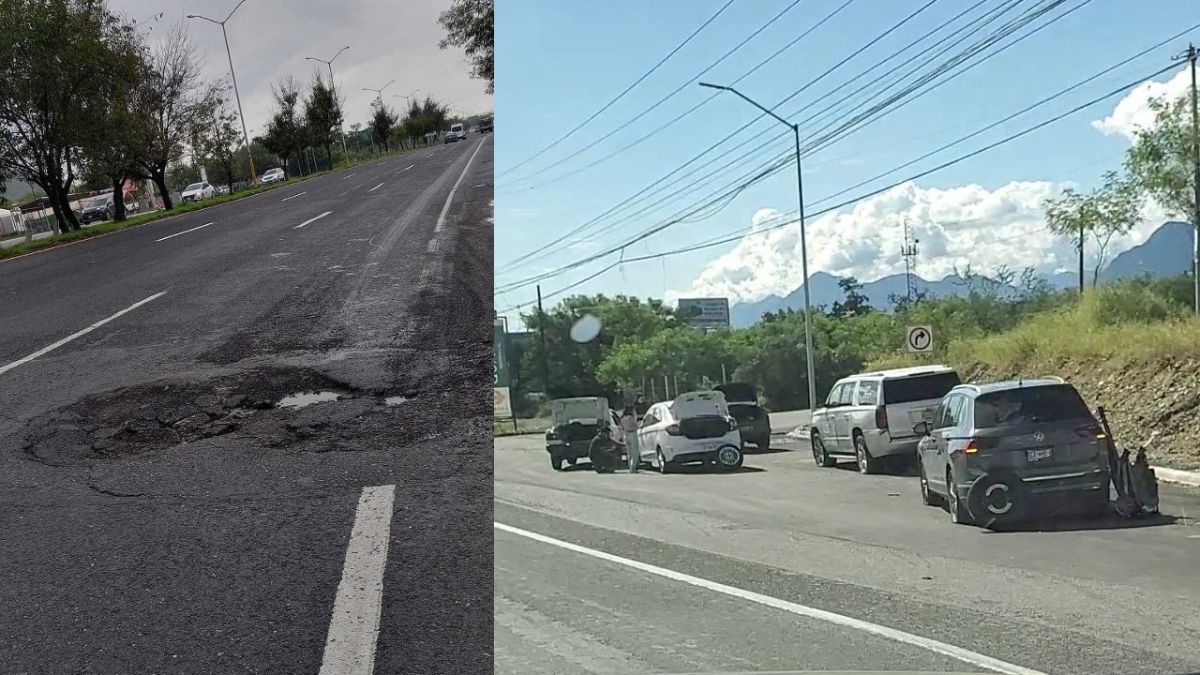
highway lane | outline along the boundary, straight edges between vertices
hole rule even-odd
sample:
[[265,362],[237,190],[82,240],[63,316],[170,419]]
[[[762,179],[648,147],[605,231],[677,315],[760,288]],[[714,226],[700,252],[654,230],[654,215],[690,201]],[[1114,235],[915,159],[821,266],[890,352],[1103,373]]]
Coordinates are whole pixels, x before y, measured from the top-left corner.
[[[529,436],[495,439],[496,522],[562,542],[952,645],[1014,666],[1050,673],[1182,673],[1200,670],[1200,568],[1200,530],[1189,516],[1200,513],[1200,498],[1195,491],[1163,488],[1163,518],[1136,524],[1114,518],[1095,523],[1070,520],[1044,522],[1021,531],[998,532],[953,525],[944,511],[921,505],[916,478],[908,476],[861,476],[852,470],[815,468],[806,447],[747,456],[746,470],[732,475],[700,472],[597,475],[587,469],[553,473],[539,437]],[[720,593],[670,580],[643,580],[641,575],[541,541],[497,531],[497,613],[512,612],[511,630],[497,624],[497,662],[515,674],[524,662],[543,669],[566,658],[564,644],[545,643],[544,635],[562,629],[569,645],[580,645],[585,663],[577,672],[686,672],[689,667],[668,670],[656,658],[681,647],[699,661],[694,672],[916,667],[989,671],[969,664],[933,662],[897,660],[897,645],[885,646],[861,630],[778,616],[770,607],[730,610]],[[704,624],[704,636],[689,642],[672,627],[661,640],[647,627],[630,646],[620,640],[620,625],[662,625],[669,619]],[[707,649],[705,637],[749,635],[744,612],[763,617],[764,632],[752,648]],[[543,557],[571,573],[555,574],[533,561]],[[614,651],[622,653],[627,669],[610,667]],[[607,595],[596,589],[612,577],[613,591]]]
[[[148,298],[152,299],[0,375],[0,606],[0,673],[184,673],[317,673],[326,655],[336,603],[371,633],[369,603],[342,591],[342,581],[377,569],[382,581],[368,589],[378,603],[374,673],[484,672],[490,669],[491,534],[484,519],[490,495],[491,463],[483,437],[491,280],[491,137],[475,137],[432,154],[427,150],[348,169],[279,190],[0,264],[0,368],[16,363]],[[375,513],[375,531],[389,546],[368,546],[364,560],[346,553],[362,515],[364,489],[395,485],[389,516]],[[286,394],[320,389],[336,391],[342,399],[295,410],[272,407]],[[462,425],[434,424],[449,416]]]

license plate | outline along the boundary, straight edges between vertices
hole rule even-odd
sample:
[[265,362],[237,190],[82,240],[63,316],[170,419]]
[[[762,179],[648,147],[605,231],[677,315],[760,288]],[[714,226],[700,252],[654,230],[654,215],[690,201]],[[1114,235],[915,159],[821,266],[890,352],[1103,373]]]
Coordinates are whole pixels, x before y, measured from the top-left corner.
[[1034,462],[1051,458],[1052,454],[1052,448],[1045,448],[1043,449],[1033,449],[1027,450],[1027,461]]

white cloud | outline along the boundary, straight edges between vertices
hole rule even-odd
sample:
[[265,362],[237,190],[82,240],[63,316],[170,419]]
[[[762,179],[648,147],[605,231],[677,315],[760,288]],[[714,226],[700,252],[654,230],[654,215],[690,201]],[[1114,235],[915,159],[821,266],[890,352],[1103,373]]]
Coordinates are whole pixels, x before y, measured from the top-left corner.
[[1156,98],[1165,97],[1172,99],[1184,95],[1190,88],[1190,71],[1184,69],[1165,82],[1147,81],[1137,86],[1118,102],[1111,114],[1100,120],[1092,121],[1092,127],[1107,135],[1121,135],[1132,140],[1137,130],[1152,125],[1154,121],[1154,114],[1149,107],[1149,102]]
[[[919,248],[915,272],[926,279],[939,279],[971,264],[973,270],[987,272],[1004,265],[1016,271],[1030,266],[1045,274],[1075,269],[1077,258],[1073,242],[1053,236],[1045,227],[1042,201],[1057,194],[1065,186],[1045,181],[1014,181],[991,192],[975,184],[939,190],[908,183],[857,204],[852,209],[826,215],[808,223],[809,274],[820,271],[839,276],[854,276],[866,282],[903,271],[903,225],[906,217]],[[762,222],[779,213],[763,208],[754,214],[749,232],[733,249],[707,264],[687,290],[667,293],[670,300],[683,296],[728,296],[733,302],[758,300],[770,294],[785,295],[802,285],[798,223],[755,235]],[[1113,240],[1110,255],[1143,241],[1164,220],[1161,210],[1151,204],[1143,222],[1127,235]]]

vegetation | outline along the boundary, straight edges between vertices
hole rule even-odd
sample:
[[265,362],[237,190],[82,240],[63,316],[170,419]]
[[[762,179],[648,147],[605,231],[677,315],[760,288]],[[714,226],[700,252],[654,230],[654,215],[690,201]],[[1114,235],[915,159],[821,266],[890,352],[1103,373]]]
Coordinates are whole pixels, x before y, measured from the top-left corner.
[[447,31],[447,37],[438,44],[443,50],[452,45],[463,48],[473,66],[472,76],[488,81],[487,93],[494,93],[494,0],[453,0],[451,8],[440,15],[439,21]]

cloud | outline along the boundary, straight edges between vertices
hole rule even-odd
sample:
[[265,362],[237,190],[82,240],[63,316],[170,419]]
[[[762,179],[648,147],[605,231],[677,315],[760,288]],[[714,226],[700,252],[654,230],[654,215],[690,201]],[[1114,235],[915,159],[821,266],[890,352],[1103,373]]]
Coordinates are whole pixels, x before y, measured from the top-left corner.
[[1190,71],[1184,69],[1165,82],[1147,81],[1137,86],[1118,102],[1111,114],[1100,120],[1092,121],[1092,127],[1107,135],[1121,135],[1132,141],[1137,130],[1153,125],[1154,114],[1149,107],[1149,102],[1153,99],[1166,96],[1171,100],[1187,93],[1190,87]]
[[[854,205],[850,210],[831,213],[808,223],[809,275],[821,271],[838,276],[853,276],[868,282],[903,270],[904,221],[908,219],[912,236],[919,240],[914,272],[928,279],[939,279],[969,265],[976,271],[992,272],[1003,264],[1017,271],[1031,266],[1044,275],[1075,268],[1077,256],[1073,242],[1052,235],[1044,225],[1043,200],[1058,195],[1064,185],[1043,181],[1014,181],[991,191],[974,184],[939,190],[908,183]],[[780,213],[771,209],[756,211],[746,236],[730,251],[705,265],[688,290],[668,292],[668,299],[691,296],[725,296],[734,301],[756,301],[770,294],[785,295],[802,285],[799,226],[794,224],[754,235],[763,222]],[[1109,256],[1145,240],[1164,219],[1160,207],[1149,205],[1142,222],[1127,235],[1112,240]]]

